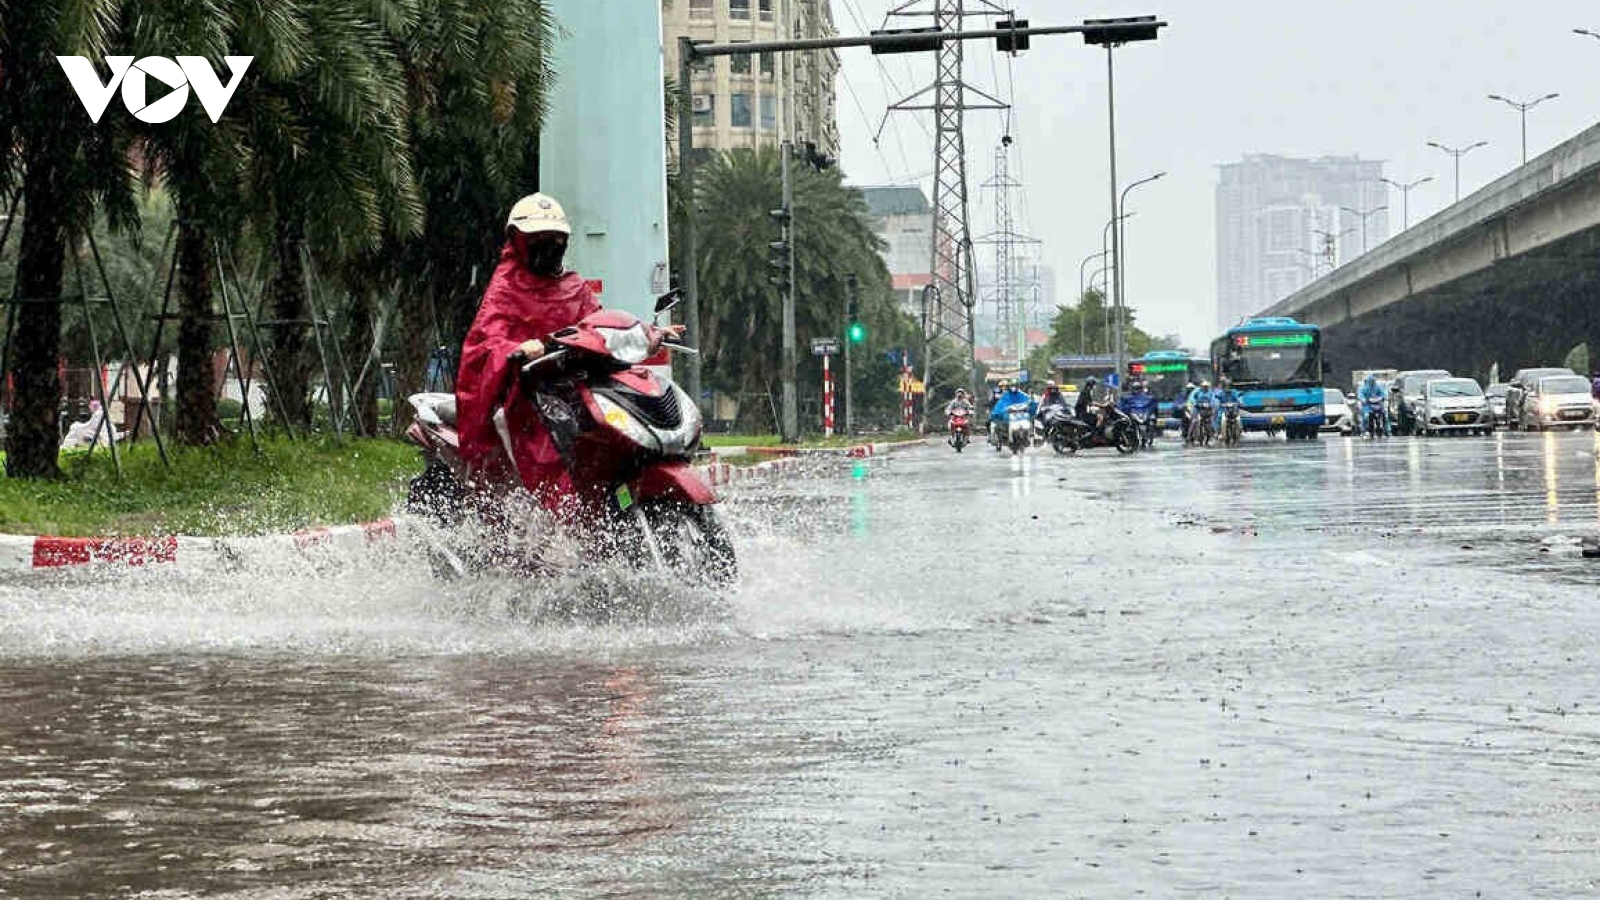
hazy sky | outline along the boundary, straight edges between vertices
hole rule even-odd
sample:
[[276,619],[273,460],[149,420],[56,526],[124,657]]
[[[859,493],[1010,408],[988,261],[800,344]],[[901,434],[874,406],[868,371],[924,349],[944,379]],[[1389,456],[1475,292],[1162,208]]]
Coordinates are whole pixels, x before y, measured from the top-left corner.
[[[1069,24],[1092,18],[1155,14],[1170,23],[1157,42],[1126,46],[1116,52],[1118,175],[1122,184],[1164,169],[1168,176],[1129,195],[1127,297],[1145,328],[1201,346],[1214,336],[1216,294],[1214,205],[1217,165],[1256,152],[1298,156],[1353,155],[1385,161],[1385,175],[1399,182],[1434,175],[1410,194],[1413,225],[1452,202],[1453,161],[1427,141],[1455,146],[1490,141],[1462,159],[1462,196],[1519,164],[1519,113],[1487,94],[1527,99],[1555,91],[1561,95],[1527,114],[1530,158],[1594,124],[1600,105],[1600,40],[1572,33],[1578,27],[1600,32],[1600,3],[1593,0],[1344,0],[1100,0],[1091,4],[1017,0],[1018,13],[1036,25]],[[1056,268],[1061,299],[1076,294],[1080,261],[1098,250],[1108,213],[1105,50],[1086,46],[1078,36],[1035,37],[1032,50],[1010,63],[987,43],[969,43],[966,77],[981,88],[1015,97],[1013,175],[1024,183],[1021,228],[1042,240],[1042,257]],[[931,113],[896,113],[873,145],[886,105],[932,80],[932,55],[872,56],[863,49],[843,50],[838,109],[845,173],[856,184],[932,182]],[[981,184],[992,176],[994,151],[1005,126],[1002,113],[974,112],[968,118],[967,145],[974,236],[992,231],[993,210]],[[831,0],[842,33],[883,27],[884,13],[904,0]],[[1391,190],[1391,222],[1400,227],[1400,195]]]

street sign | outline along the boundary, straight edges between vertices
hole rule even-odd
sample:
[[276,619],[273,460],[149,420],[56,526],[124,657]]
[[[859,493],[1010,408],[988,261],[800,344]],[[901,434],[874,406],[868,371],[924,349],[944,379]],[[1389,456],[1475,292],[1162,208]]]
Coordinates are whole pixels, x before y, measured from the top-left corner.
[[838,355],[839,351],[838,342],[836,338],[813,338],[811,341],[811,351],[813,355],[821,357]]

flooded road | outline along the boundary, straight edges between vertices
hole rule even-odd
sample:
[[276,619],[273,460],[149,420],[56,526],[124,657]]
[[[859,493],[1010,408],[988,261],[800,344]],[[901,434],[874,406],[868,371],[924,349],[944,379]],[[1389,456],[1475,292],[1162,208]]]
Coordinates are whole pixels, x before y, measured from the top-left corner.
[[[1600,465],[1593,433],[1440,440],[1249,442],[1238,449],[1006,459],[977,447],[958,457],[941,444],[738,492],[727,505],[746,574],[736,591],[718,598],[601,570],[580,583],[439,585],[405,554],[226,576],[157,571],[0,584],[0,897],[71,898],[927,897],[1576,897],[1600,892],[1600,561],[1581,559],[1575,539],[1600,532]],[[538,615],[542,604],[578,595],[598,611],[577,621]]]

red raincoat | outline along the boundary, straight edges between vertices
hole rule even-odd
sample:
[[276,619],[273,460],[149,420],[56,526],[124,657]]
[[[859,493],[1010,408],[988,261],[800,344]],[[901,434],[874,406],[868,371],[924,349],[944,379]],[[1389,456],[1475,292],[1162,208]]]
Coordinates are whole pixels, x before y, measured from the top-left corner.
[[492,422],[496,407],[505,406],[517,472],[523,484],[548,507],[553,507],[570,493],[571,484],[552,437],[528,402],[519,402],[517,385],[507,358],[522,343],[531,339],[546,340],[552,332],[574,324],[601,307],[585,281],[575,271],[553,278],[532,274],[521,264],[508,241],[504,247],[474,321],[464,341],[456,384],[459,447],[463,458],[486,483],[505,479],[510,473],[504,470],[502,442]]

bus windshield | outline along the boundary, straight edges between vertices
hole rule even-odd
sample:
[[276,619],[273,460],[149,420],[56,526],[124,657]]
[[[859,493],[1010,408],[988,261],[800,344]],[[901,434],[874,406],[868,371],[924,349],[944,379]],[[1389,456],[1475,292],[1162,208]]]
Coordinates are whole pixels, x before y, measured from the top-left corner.
[[1229,378],[1235,386],[1288,386],[1321,384],[1321,374],[1318,336],[1313,333],[1252,333],[1232,336],[1222,361],[1222,374]]
[[1211,367],[1208,360],[1198,359],[1141,359],[1133,364],[1134,377],[1143,379],[1156,399],[1161,402],[1174,402],[1184,397],[1184,389],[1191,382],[1197,384],[1211,379]]

